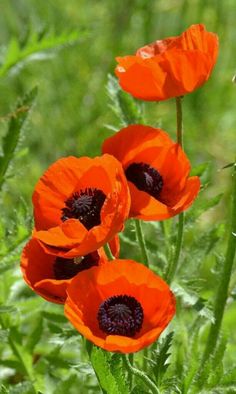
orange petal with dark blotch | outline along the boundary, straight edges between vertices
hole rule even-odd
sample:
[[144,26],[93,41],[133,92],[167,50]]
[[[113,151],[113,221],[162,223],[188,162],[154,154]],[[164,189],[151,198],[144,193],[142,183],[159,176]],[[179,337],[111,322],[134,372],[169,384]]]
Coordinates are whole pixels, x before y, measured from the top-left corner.
[[[70,285],[67,290],[68,297],[65,306],[65,313],[67,317],[78,331],[90,341],[106,350],[127,353],[135,352],[149,345],[158,338],[158,337],[171,320],[175,312],[175,299],[168,286],[163,280],[142,264],[129,260],[115,260],[102,266],[93,268],[82,275],[78,276],[72,280]],[[97,317],[98,310],[101,303],[111,297],[124,294],[131,296],[141,303],[143,309],[144,317],[143,325],[140,331],[132,338],[125,336],[105,334],[99,327]],[[81,289],[79,296],[77,289]]]
[[54,227],[61,219],[62,214],[61,210],[64,206],[65,201],[74,191],[75,187],[78,183],[80,177],[83,172],[91,163],[91,159],[86,157],[78,159],[78,158],[71,156],[72,157],[63,158],[58,160],[50,166],[40,179],[36,185],[34,193],[32,198],[34,206],[35,226],[37,230],[46,229],[49,227]]

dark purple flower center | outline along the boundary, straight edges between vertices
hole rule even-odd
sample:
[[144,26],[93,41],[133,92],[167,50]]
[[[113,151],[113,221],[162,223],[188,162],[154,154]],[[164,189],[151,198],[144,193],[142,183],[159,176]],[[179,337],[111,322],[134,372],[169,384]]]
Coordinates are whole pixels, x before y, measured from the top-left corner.
[[156,199],[159,199],[159,195],[162,189],[163,185],[163,179],[159,172],[154,168],[147,164],[140,162],[142,163],[133,163],[126,168],[125,173],[128,180],[134,184],[138,189],[147,193]]
[[77,219],[89,230],[94,227],[101,224],[101,220],[100,215],[101,209],[106,198],[106,195],[101,190],[94,188],[86,188],[85,190],[81,190],[78,192],[73,193],[73,195],[65,201],[65,206],[62,210],[62,221],[73,218]]
[[134,297],[126,295],[117,295],[111,297],[107,299],[100,305],[97,316],[98,321],[100,329],[106,333],[110,335],[118,335],[132,337],[138,332],[139,332],[142,326],[144,316],[143,313],[143,309],[141,305]]
[[60,280],[65,279],[63,280],[69,279],[73,277],[78,273],[82,271],[90,268],[94,266],[98,266],[99,259],[99,255],[96,251],[94,252],[89,254],[81,257],[71,258],[73,259],[67,259],[59,257],[56,258],[53,267],[54,275],[55,279]]

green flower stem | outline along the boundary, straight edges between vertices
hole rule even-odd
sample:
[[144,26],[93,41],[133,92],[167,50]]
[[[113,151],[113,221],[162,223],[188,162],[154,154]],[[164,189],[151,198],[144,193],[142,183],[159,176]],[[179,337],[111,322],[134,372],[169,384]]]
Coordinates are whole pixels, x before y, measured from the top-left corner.
[[219,336],[222,321],[227,300],[229,286],[232,270],[234,260],[236,251],[236,201],[236,162],[234,165],[233,178],[232,201],[232,216],[227,248],[225,260],[223,265],[215,300],[214,311],[215,323],[211,325],[206,345],[205,352],[203,358],[203,363],[205,363],[214,350]]
[[149,265],[149,263],[147,251],[145,243],[145,241],[142,229],[141,221],[137,219],[135,222],[136,234],[137,238],[141,251],[143,263],[148,267]]
[[184,214],[183,212],[179,214],[178,223],[178,230],[177,239],[176,243],[175,252],[172,264],[171,264],[167,273],[166,278],[167,282],[170,283],[173,279],[177,269],[183,241],[184,220]]
[[[177,270],[180,255],[183,241],[184,221],[184,214],[183,212],[179,214],[178,220],[178,232],[176,244],[175,253],[173,260],[168,270],[166,277],[168,283],[171,283]],[[176,97],[176,111],[177,133],[177,142],[183,149],[183,126],[182,105],[182,97]]]
[[152,380],[143,372],[136,368],[132,366],[127,355],[125,355],[124,354],[123,359],[124,364],[129,372],[138,377],[145,383],[154,394],[160,394],[160,392],[158,388]]
[[182,148],[183,146],[183,124],[182,107],[182,97],[176,97],[176,113],[177,131],[177,142]]
[[114,260],[115,258],[112,253],[110,247],[108,243],[104,245],[104,249],[107,256],[109,260]]

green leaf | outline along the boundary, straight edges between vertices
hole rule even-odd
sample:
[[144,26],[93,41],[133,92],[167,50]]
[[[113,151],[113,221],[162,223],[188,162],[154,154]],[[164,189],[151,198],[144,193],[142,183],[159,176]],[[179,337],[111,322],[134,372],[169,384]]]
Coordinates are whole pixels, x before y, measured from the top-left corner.
[[159,344],[159,349],[152,352],[152,359],[150,360],[151,364],[152,370],[153,375],[156,381],[158,386],[160,386],[162,381],[163,377],[168,369],[169,363],[167,362],[170,355],[170,348],[172,344],[173,336],[173,332],[170,332]]
[[17,311],[17,308],[15,306],[11,305],[0,305],[0,314],[11,313],[13,313]]
[[111,75],[108,75],[108,80],[107,89],[108,95],[111,101],[110,107],[121,122],[121,125],[124,126],[131,124],[143,123],[143,121],[140,107],[133,97],[128,94],[121,89],[118,82],[116,78]]
[[233,163],[230,163],[221,168],[222,170],[225,169],[230,168],[236,165],[236,163],[235,162],[231,162]]
[[22,382],[10,387],[9,392],[9,394],[35,394],[35,390],[33,388],[31,383],[29,382]]
[[143,387],[140,383],[139,385],[137,385],[132,389],[131,394],[148,394],[149,392],[144,389],[144,385]]
[[57,36],[55,33],[46,34],[42,35],[39,33],[34,32],[30,34],[26,42],[22,46],[16,38],[12,38],[7,49],[4,61],[0,68],[0,77],[4,77],[12,68],[17,66],[21,66],[27,61],[38,60],[42,60],[48,57],[47,55],[51,52],[59,49],[67,45],[76,44],[83,33],[76,31],[70,32],[64,32]]
[[6,134],[3,139],[3,143],[2,150],[3,154],[0,158],[0,189],[4,181],[4,177],[12,160],[17,146],[20,138],[22,127],[27,117],[29,111],[37,94],[37,88],[33,88],[28,94],[26,94],[22,100],[20,100],[14,112],[11,116],[7,133]]
[[192,208],[186,213],[185,218],[185,223],[187,224],[191,224],[195,222],[200,216],[202,214],[208,210],[216,206],[220,201],[223,195],[223,193],[221,193],[211,198],[204,198],[199,197],[196,201]]
[[191,176],[199,176],[199,177],[203,176],[203,174],[207,171],[208,171],[210,164],[209,162],[205,162],[203,163],[202,163],[192,168],[191,172]]
[[229,386],[234,382],[236,382],[236,365],[235,365],[229,369],[225,371],[221,378],[221,386]]
[[0,341],[1,345],[3,343],[7,343],[9,334],[9,331],[6,329],[0,329]]
[[70,393],[70,389],[72,385],[76,382],[77,378],[76,374],[75,373],[71,373],[66,379],[60,381],[56,388],[53,392],[53,394],[61,394]]
[[54,322],[61,323],[66,323],[68,321],[63,314],[50,312],[46,311],[42,311],[41,316],[42,314],[42,317],[50,321],[51,322],[56,323]]
[[42,335],[43,329],[43,320],[41,315],[37,315],[39,316],[35,316],[33,326],[31,331],[28,336],[28,339],[26,343],[26,347],[29,352],[29,353],[33,353],[33,351],[35,347],[39,341]]
[[191,286],[191,282],[186,281],[183,283],[174,283],[173,288],[175,295],[179,296],[184,304],[187,306],[190,306],[195,309],[198,313],[198,315],[205,318],[213,323],[214,323],[214,316],[212,311],[209,307],[206,300],[200,297],[199,296],[196,291],[195,292]]
[[117,383],[121,392],[125,394],[126,393],[128,394],[129,392],[128,388],[129,386],[128,382],[126,378],[125,371],[126,371],[123,364],[122,358],[120,354],[113,354],[110,361],[111,371],[112,375],[114,376]]
[[0,394],[9,394],[9,391],[5,386],[1,385],[0,388]]
[[90,356],[91,362],[97,377],[100,385],[104,394],[129,394],[128,386],[125,386],[123,382],[121,381],[123,377],[123,372],[119,376],[119,371],[117,368],[117,358],[112,360],[112,354],[94,346],[93,347]]

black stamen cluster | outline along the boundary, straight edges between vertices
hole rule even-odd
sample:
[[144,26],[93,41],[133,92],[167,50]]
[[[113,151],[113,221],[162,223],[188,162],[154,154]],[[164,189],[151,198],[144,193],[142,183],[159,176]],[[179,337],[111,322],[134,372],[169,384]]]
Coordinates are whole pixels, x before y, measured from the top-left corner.
[[62,280],[70,279],[76,275],[78,273],[82,271],[98,265],[99,260],[99,256],[97,252],[96,251],[94,252],[78,258],[67,259],[59,257],[56,258],[53,267],[54,274],[54,278],[58,280]]
[[86,228],[88,231],[95,226],[100,225],[101,223],[100,215],[101,209],[106,198],[106,195],[101,190],[94,188],[87,188],[84,190],[80,190],[79,192],[75,192],[70,198],[65,201],[65,206],[67,207],[62,208],[62,221],[72,218],[78,219]]
[[125,172],[127,179],[135,185],[138,189],[147,193],[153,197],[158,200],[161,191],[163,186],[163,179],[159,172],[154,168],[147,164],[140,162],[142,163],[133,163],[129,165]]
[[102,303],[99,308],[97,316],[98,321],[100,329],[106,333],[110,335],[118,335],[132,337],[141,329],[143,321],[143,310],[141,305],[134,297],[126,295],[117,295],[109,298]]

